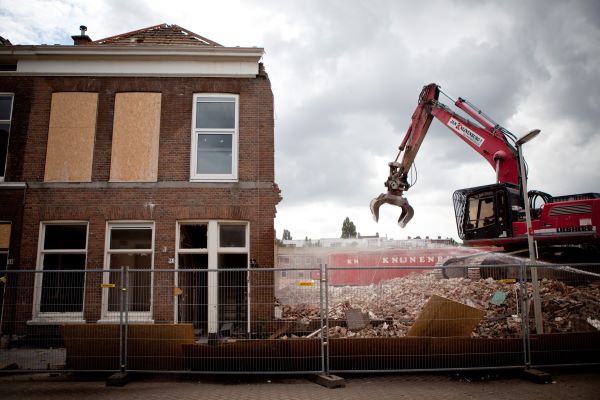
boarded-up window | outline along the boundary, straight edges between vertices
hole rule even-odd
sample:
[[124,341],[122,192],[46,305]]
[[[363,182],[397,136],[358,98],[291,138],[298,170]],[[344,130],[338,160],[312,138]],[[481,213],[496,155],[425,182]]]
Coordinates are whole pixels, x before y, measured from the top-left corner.
[[45,181],[72,182],[91,182],[92,166],[97,110],[98,93],[69,92],[67,93],[53,93],[52,97],[45,170]]
[[0,251],[9,249],[10,240],[11,228],[11,223],[7,222],[0,222]]
[[110,177],[110,181],[117,182],[157,182],[161,101],[161,93],[117,93],[115,100],[112,148]]

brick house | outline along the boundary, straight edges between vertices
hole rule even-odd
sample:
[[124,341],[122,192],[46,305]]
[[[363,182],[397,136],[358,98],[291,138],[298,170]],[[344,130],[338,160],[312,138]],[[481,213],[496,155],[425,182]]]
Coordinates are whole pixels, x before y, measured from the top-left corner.
[[274,220],[280,194],[274,179],[274,126],[273,97],[269,79],[260,61],[263,48],[225,47],[176,25],[162,24],[92,42],[82,26],[72,45],[13,45],[4,39],[0,46],[0,261],[2,268],[40,272],[9,275],[8,296],[5,300],[3,332],[25,335],[67,323],[92,323],[118,321],[119,293],[120,267],[128,267],[129,319],[141,323],[169,323],[192,322],[200,332],[216,335],[226,321],[243,333],[256,329],[252,322],[271,318],[272,276],[224,269],[273,266]]

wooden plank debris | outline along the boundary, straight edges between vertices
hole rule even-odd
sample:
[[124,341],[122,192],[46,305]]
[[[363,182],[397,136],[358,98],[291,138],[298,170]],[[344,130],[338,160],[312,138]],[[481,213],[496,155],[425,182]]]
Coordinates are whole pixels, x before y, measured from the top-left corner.
[[473,330],[484,316],[485,311],[448,299],[433,294],[424,306],[419,316],[405,336],[433,337],[455,337],[459,336],[470,337]]

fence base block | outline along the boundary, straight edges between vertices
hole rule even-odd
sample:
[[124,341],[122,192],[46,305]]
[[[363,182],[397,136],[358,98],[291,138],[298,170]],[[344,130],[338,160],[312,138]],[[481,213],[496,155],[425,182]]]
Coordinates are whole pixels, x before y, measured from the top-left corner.
[[5,365],[0,364],[0,370],[4,371],[11,370],[17,370],[19,369],[19,365],[18,364],[13,362]]
[[318,384],[325,387],[332,389],[337,388],[341,388],[345,387],[345,380],[339,376],[333,375],[317,375],[313,377],[313,381]]
[[542,384],[551,383],[553,380],[552,375],[546,372],[535,369],[526,369],[522,372],[522,376],[526,379],[531,381],[535,383]]
[[106,382],[106,386],[119,387],[121,387],[127,384],[131,380],[131,376],[126,372],[119,372],[112,375],[108,378]]

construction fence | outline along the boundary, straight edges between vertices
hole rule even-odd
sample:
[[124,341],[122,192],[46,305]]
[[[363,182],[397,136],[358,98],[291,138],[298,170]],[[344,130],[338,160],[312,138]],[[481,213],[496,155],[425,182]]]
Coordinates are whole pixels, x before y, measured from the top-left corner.
[[112,270],[9,270],[2,273],[0,372],[65,371],[140,371],[155,372],[319,374],[359,372],[422,371],[515,368],[555,365],[600,364],[600,265],[514,265],[439,267],[328,267],[324,265],[302,268],[229,268],[149,269],[124,267]]

